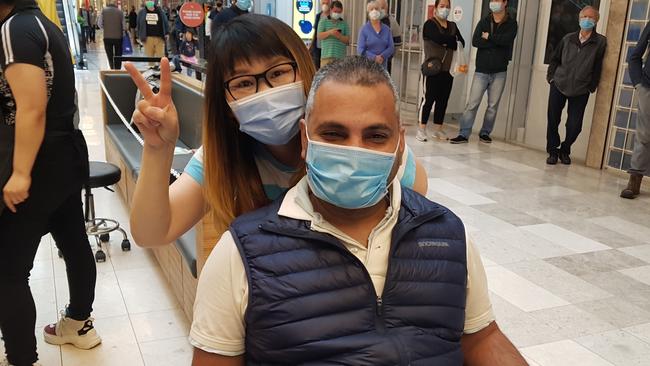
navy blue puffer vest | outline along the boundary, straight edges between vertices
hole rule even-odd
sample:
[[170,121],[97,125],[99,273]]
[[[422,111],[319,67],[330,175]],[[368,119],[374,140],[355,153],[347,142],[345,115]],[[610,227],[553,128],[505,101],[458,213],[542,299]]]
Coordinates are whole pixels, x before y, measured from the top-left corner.
[[368,273],[362,263],[332,236],[309,230],[310,223],[277,216],[280,200],[268,207],[240,217],[230,227],[242,255],[249,282],[249,301],[246,316],[246,357],[248,365],[353,365],[357,366],[406,365],[462,365],[463,359],[460,342],[464,327],[467,277],[465,230],[461,220],[448,210],[404,188],[398,223],[394,229],[384,293],[378,298]]

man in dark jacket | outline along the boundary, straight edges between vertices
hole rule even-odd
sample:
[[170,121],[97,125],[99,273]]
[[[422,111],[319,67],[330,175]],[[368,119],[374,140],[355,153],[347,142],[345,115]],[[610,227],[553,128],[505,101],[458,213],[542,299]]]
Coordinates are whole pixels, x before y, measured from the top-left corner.
[[317,36],[318,34],[317,30],[319,26],[321,18],[326,18],[330,16],[330,0],[321,0],[321,11],[316,14],[315,22],[314,27],[314,33],[310,47],[310,52],[315,66],[318,70],[321,66],[321,46]]
[[229,7],[217,14],[217,16],[212,20],[211,29],[211,34],[216,34],[215,30],[219,25],[224,24],[240,15],[248,14],[248,10],[251,6],[251,0],[238,0]]
[[147,0],[144,7],[138,15],[137,24],[138,37],[145,47],[145,55],[148,57],[164,57],[166,52],[165,47],[165,40],[169,32],[169,23],[167,17],[161,8],[152,0]]
[[[316,74],[301,126],[302,157],[306,159],[307,175],[281,199],[266,208],[241,216],[223,236],[205,265],[198,287],[190,340],[195,347],[194,365],[296,364],[341,365],[479,365],[524,366],[526,362],[497,326],[491,306],[485,272],[478,252],[467,238],[462,221],[449,210],[402,186],[396,177],[406,140],[396,109],[398,93],[383,66],[362,56],[354,56],[332,63]],[[331,138],[332,129],[346,138]]]
[[646,60],[643,64],[643,58],[648,48],[650,39],[650,24],[647,24],[636,46],[628,61],[629,67],[629,71],[632,82],[636,88],[636,94],[638,101],[638,109],[634,147],[630,168],[628,171],[630,175],[628,186],[621,192],[621,197],[625,198],[632,199],[639,195],[642,179],[644,175],[650,175],[650,61]]
[[109,65],[111,69],[121,69],[121,61],[114,61],[114,56],[122,56],[122,48],[123,36],[125,32],[125,20],[122,11],[118,9],[115,3],[109,3],[102,11],[99,26],[104,30],[103,34],[104,38],[104,44],[108,59]]
[[[571,164],[570,154],[572,145],[578,137],[582,128],[584,113],[590,94],[595,92],[599,84],[607,42],[606,38],[595,31],[595,27],[599,19],[599,11],[589,5],[580,11],[580,31],[569,34],[563,38],[555,51],[548,69],[547,80],[550,84],[550,92],[548,106],[547,144],[548,159],[547,164],[553,165],[557,164],[558,160],[567,165]],[[561,142],[558,130],[564,107],[568,100],[568,118],[566,124],[566,132],[565,141]]]
[[505,85],[508,65],[512,57],[513,45],[518,29],[516,18],[507,10],[508,0],[502,0],[490,1],[491,13],[479,22],[475,30],[472,45],[478,49],[476,63],[476,69],[466,109],[460,121],[460,134],[449,141],[453,144],[467,143],[472,131],[478,109],[486,91],[488,95],[488,106],[484,118],[483,124],[479,134],[480,141],[486,143],[492,143],[490,135],[494,127],[499,104]]

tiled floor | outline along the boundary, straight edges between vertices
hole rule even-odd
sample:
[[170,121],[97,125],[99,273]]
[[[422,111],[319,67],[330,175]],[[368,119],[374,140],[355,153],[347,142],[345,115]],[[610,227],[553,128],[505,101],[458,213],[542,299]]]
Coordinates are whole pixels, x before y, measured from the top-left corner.
[[[617,197],[625,181],[617,176],[578,165],[549,167],[544,164],[545,156],[538,152],[499,142],[489,145],[473,142],[468,145],[454,146],[441,142],[417,143],[411,130],[408,142],[425,166],[430,178],[429,198],[448,206],[463,218],[483,256],[490,284],[493,303],[500,326],[534,366],[617,366],[650,365],[650,200],[649,196],[633,201],[623,201]],[[189,365],[191,349],[187,342],[189,322],[182,313],[151,254],[137,247],[127,254],[119,251],[119,240],[114,239],[108,262],[98,265],[97,299],[95,305],[96,326],[105,342],[92,351],[80,351],[68,346],[56,347],[39,343],[40,360],[45,366],[108,365]],[[38,306],[38,339],[41,325],[56,319],[57,313],[66,303],[67,288],[63,263],[56,255],[49,237],[44,237],[30,281]],[[102,160],[104,155],[97,71],[82,71],[77,76],[83,129],[90,145],[91,158]],[[96,190],[96,205],[99,214],[117,218],[128,228],[127,212],[115,195],[107,191]],[[90,54],[91,68],[105,67],[103,51]]]

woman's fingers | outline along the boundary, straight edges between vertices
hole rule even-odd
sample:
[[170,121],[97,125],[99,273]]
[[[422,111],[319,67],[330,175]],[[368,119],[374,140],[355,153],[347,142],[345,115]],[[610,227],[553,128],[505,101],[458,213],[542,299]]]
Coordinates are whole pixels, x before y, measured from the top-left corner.
[[128,62],[124,65],[128,72],[139,90],[146,100],[153,98],[154,94],[151,88],[142,75],[135,67],[132,63]]
[[172,88],[171,77],[171,72],[169,60],[166,58],[162,58],[160,64],[160,88],[159,95],[165,99],[165,103],[171,103]]

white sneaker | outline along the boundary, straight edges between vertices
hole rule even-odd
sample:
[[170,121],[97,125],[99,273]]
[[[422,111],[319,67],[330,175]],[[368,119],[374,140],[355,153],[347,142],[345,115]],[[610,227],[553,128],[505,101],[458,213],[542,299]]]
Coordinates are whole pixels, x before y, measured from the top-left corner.
[[101,339],[98,335],[93,325],[94,318],[89,318],[83,321],[78,321],[68,317],[65,314],[65,310],[60,312],[60,318],[57,323],[48,325],[43,330],[44,339],[48,344],[58,345],[71,344],[78,348],[86,350],[93,348],[101,343]]
[[434,132],[434,137],[438,139],[443,141],[447,141],[449,139],[447,135],[444,130],[438,130]]
[[[0,366],[12,366],[6,358],[5,358],[1,360],[0,361]],[[39,363],[34,363],[33,366],[41,366],[41,364]]]
[[425,142],[428,140],[427,134],[425,129],[423,128],[418,127],[417,133],[416,134],[416,138],[418,141]]

